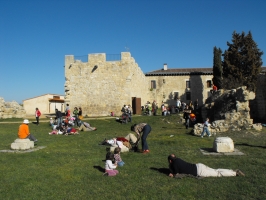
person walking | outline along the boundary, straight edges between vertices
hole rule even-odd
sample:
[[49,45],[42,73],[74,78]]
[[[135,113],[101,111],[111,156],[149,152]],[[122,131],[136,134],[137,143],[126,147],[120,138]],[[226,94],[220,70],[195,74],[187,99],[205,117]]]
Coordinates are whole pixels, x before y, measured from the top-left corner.
[[209,118],[206,118],[206,121],[204,123],[203,132],[201,134],[201,138],[203,138],[205,131],[207,135],[209,137],[210,137],[210,133],[208,128],[210,124],[209,123]]
[[41,113],[39,109],[37,108],[36,107],[35,114],[36,120],[36,124],[39,125],[39,118],[41,115]]

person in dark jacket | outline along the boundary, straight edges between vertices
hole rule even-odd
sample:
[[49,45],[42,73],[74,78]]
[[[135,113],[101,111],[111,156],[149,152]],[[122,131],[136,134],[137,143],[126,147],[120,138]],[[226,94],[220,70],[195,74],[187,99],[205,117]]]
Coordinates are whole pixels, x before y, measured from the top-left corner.
[[186,106],[183,112],[183,117],[185,120],[186,129],[188,129],[190,123],[190,119],[191,109],[190,110],[189,105],[186,105]]
[[58,128],[61,124],[62,122],[62,113],[57,109],[55,109],[56,113],[57,123]]
[[131,131],[134,131],[137,135],[137,140],[135,144],[137,147],[137,145],[141,138],[142,144],[142,153],[144,153],[145,154],[150,152],[147,141],[146,140],[148,136],[151,131],[151,128],[149,124],[145,123],[138,123],[140,124],[135,124],[131,126]]
[[238,169],[234,171],[235,170],[227,169],[214,169],[207,166],[201,163],[193,164],[187,162],[181,159],[176,157],[175,154],[172,154],[168,156],[169,170],[170,170],[169,177],[175,177],[180,174],[186,174],[201,177],[220,177],[239,176],[246,176],[243,172]]

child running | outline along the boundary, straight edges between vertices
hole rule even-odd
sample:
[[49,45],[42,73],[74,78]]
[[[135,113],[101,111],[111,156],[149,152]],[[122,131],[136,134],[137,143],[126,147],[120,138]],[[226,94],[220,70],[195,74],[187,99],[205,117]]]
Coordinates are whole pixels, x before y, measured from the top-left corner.
[[114,150],[114,158],[118,166],[122,167],[125,163],[123,162],[121,156],[120,155],[121,149],[118,147],[117,146]]
[[117,164],[116,162],[114,165],[112,161],[114,160],[114,154],[109,152],[106,155],[105,171],[106,172],[102,175],[109,176],[115,176],[119,173],[118,170],[115,170],[116,166],[117,168]]

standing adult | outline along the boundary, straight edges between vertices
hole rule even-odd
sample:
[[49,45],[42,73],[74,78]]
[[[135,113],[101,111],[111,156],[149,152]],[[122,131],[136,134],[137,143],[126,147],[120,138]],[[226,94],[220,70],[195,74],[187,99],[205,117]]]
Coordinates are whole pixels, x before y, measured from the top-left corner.
[[186,105],[186,107],[183,112],[183,117],[185,120],[186,129],[188,129],[190,121],[190,117],[191,109],[190,110],[189,105]]
[[155,100],[154,100],[152,104],[153,115],[156,116],[157,110],[157,104]]
[[150,102],[148,102],[147,106],[148,108],[149,116],[151,116],[152,110],[152,106]]
[[54,110],[56,111],[57,125],[59,128],[62,122],[62,114],[58,109]]
[[132,120],[132,109],[130,105],[128,105],[127,111],[129,122],[133,121]]
[[30,133],[28,123],[29,125],[29,121],[28,119],[24,119],[23,123],[19,126],[18,135],[19,138],[22,139],[30,139],[32,141],[37,142],[38,140]]
[[201,134],[201,138],[203,138],[205,131],[208,136],[209,137],[210,137],[210,133],[208,128],[210,124],[209,123],[209,118],[206,118],[206,121],[204,123],[203,132]]
[[218,89],[217,86],[216,87],[213,83],[213,89],[212,94],[215,94],[216,93]]
[[196,101],[194,103],[194,110],[197,111],[198,111],[199,106],[198,101],[198,99],[196,99]]
[[77,107],[75,107],[73,113],[75,120],[74,121],[74,125],[75,123],[78,127],[79,124],[77,123],[79,122],[78,115],[79,112]]
[[36,120],[36,124],[39,125],[39,118],[41,115],[41,113],[39,109],[37,108],[36,107],[35,114]]
[[201,163],[193,164],[187,162],[181,159],[176,157],[175,154],[172,154],[168,156],[169,169],[170,171],[169,176],[172,177],[178,177],[179,174],[186,174],[201,177],[221,177],[240,176],[245,176],[243,172],[238,169],[234,171],[230,169],[214,169],[207,166]]
[[179,98],[178,98],[176,103],[177,109],[177,113],[179,113],[180,112],[181,102]]
[[83,118],[82,112],[82,108],[80,106],[79,109],[78,116],[81,121]]
[[69,104],[66,104],[65,115],[67,118],[70,117],[70,111]]
[[166,114],[166,107],[163,101],[162,102],[161,106],[162,116],[165,116]]
[[[136,143],[137,145],[141,137],[142,143],[142,153],[148,153],[150,152],[148,147],[147,140],[146,142],[147,137],[151,131],[151,126],[146,123],[142,123],[138,124],[135,124],[131,126],[131,131],[134,131],[137,135],[137,141]],[[141,134],[142,132],[142,136]]]

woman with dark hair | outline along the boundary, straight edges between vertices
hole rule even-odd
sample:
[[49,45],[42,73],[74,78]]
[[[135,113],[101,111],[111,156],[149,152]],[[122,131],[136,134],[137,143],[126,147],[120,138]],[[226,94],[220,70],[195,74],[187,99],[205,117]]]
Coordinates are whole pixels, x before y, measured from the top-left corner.
[[142,143],[142,153],[144,153],[145,154],[150,152],[148,146],[146,139],[148,135],[151,131],[151,126],[146,123],[142,123],[138,124],[135,124],[131,126],[131,131],[134,131],[137,135],[137,140],[136,145],[137,145],[141,137]]
[[79,109],[78,116],[81,121],[83,119],[82,112],[82,108],[80,106]]

